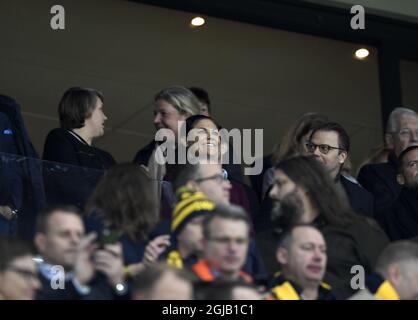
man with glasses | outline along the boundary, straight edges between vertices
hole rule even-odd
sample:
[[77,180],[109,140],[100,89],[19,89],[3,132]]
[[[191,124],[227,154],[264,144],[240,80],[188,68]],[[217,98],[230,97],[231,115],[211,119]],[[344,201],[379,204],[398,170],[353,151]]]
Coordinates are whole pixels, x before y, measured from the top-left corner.
[[407,147],[418,144],[418,114],[413,110],[405,108],[397,108],[392,111],[389,117],[387,124],[385,136],[385,142],[388,148],[392,150],[388,157],[387,163],[365,165],[359,172],[358,179],[362,186],[372,193],[375,199],[376,212],[379,212],[391,205],[400,193],[401,188],[396,179],[398,171],[399,163],[398,157]]
[[17,239],[5,237],[0,237],[0,300],[33,300],[36,292],[41,286],[38,276],[36,265],[33,259],[33,255],[29,247]]
[[390,207],[383,211],[379,216],[379,221],[392,241],[404,239],[410,239],[418,236],[418,146],[410,146],[403,151],[399,157],[399,168],[397,177],[397,181],[401,187],[401,191],[399,196]]
[[344,188],[348,199],[352,208],[356,213],[371,217],[374,215],[374,201],[372,195],[358,184],[353,182],[340,174],[342,167],[348,156],[350,146],[350,142],[348,134],[340,124],[333,122],[327,122],[318,126],[313,130],[308,142],[306,143],[306,147],[309,153],[313,155],[315,159],[322,163],[333,179]]
[[[188,164],[178,167],[174,174],[173,185],[173,189],[177,192],[185,187],[191,190],[202,192],[209,201],[213,202],[216,206],[223,205],[230,205],[231,185],[226,171],[222,169],[221,164]],[[248,253],[243,269],[257,280],[263,282],[267,277],[264,264],[261,257],[258,249],[254,241],[250,241]],[[249,222],[249,216],[246,211],[242,209],[242,211],[246,216]]]
[[230,198],[231,183],[229,182],[227,172],[222,168],[221,164],[211,163],[199,164],[194,165],[190,164],[179,166],[174,174],[173,185],[173,189],[176,191],[185,186],[197,191],[201,191],[208,199],[216,204],[229,204]]
[[230,205],[228,206],[219,206],[203,221],[203,256],[205,257],[192,266],[192,270],[201,281],[210,282],[216,279],[240,280],[250,283],[253,281],[250,275],[242,271],[247,255],[250,238],[250,226],[246,213],[239,207]]

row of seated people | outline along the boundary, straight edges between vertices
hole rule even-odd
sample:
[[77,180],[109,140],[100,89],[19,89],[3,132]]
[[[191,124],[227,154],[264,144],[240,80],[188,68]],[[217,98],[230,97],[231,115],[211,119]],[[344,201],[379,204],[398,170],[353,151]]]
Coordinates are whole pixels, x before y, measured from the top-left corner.
[[[398,181],[397,176],[400,165],[398,157],[407,147],[418,143],[418,116],[414,111],[403,108],[396,108],[389,117],[385,138],[389,151],[387,163],[366,165],[361,170],[358,179],[360,184],[351,176],[344,173],[344,167],[347,162],[350,145],[349,135],[338,123],[330,122],[327,117],[313,113],[304,114],[286,133],[272,159],[274,165],[281,160],[296,154],[312,154],[324,164],[336,183],[343,186],[353,209],[356,213],[375,218],[387,229],[387,216],[395,216],[387,212],[405,211],[405,218],[395,222],[395,230],[387,231],[392,239],[406,238],[417,234],[416,223],[405,223],[414,220],[410,213],[417,205],[412,192],[405,191],[401,193],[401,189],[410,189],[411,186]],[[93,140],[104,134],[104,123],[107,119],[103,111],[104,98],[102,93],[96,90],[84,88],[69,88],[60,101],[58,111],[61,127],[50,132],[45,143],[43,159],[83,168],[98,169],[96,183],[102,171],[115,164],[113,157],[106,151],[94,147]],[[178,122],[191,118],[186,126],[187,135],[191,129],[197,128],[207,130],[203,133],[212,142],[216,142],[213,136],[220,127],[209,115],[212,110],[208,94],[203,90],[195,88],[170,87],[159,92],[155,97],[154,124],[157,129],[170,129],[176,138],[179,133]],[[30,188],[33,192],[45,189],[47,199],[39,192],[32,197],[38,200],[35,206],[37,211],[44,204],[71,203],[83,208],[94,186],[81,190],[69,190],[71,183],[61,176],[62,182],[50,178],[42,189],[39,173],[28,165],[30,174],[24,185],[17,183],[20,177],[6,177],[13,182],[14,191],[7,187],[2,196],[1,222],[22,208],[22,201],[18,195]],[[234,150],[228,150],[228,158],[223,165],[227,172],[232,186],[231,196],[232,202],[243,207],[254,216],[256,229],[262,229],[264,223],[268,223],[271,204],[269,198],[264,196],[272,185],[273,168],[266,164],[263,174],[251,176],[254,191],[243,182],[241,165],[233,163]],[[36,156],[20,116],[18,103],[2,95],[1,104],[1,123],[3,130],[2,152],[32,157]],[[155,181],[162,181],[156,184],[154,190],[161,199],[161,216],[169,218],[174,198],[169,185],[162,182],[171,180],[170,166],[158,163],[156,154],[159,144],[153,141],[135,155],[134,162],[144,166]],[[5,223],[1,223],[0,231],[7,228]],[[257,180],[263,180],[261,188]],[[33,218],[31,223],[26,223],[21,225],[33,225]],[[83,184],[78,184],[76,188],[82,188]],[[204,138],[198,141],[206,142]],[[232,149],[230,143],[227,149]],[[54,170],[45,170],[49,173]]]
[[[348,136],[339,124],[329,122],[325,122],[315,125],[308,133],[307,140],[301,144],[299,154],[312,154],[315,161],[323,164],[314,168],[322,177],[331,178],[332,188],[339,189],[343,188],[341,199],[348,198],[348,204],[345,209],[343,205],[325,205],[317,203],[325,200],[327,192],[313,193],[321,189],[317,187],[312,189],[313,194],[306,199],[294,192],[287,193],[289,186],[282,181],[284,177],[276,178],[278,165],[284,165],[289,172],[303,172],[304,162],[294,159],[290,162],[281,161],[274,167],[273,182],[267,189],[268,196],[265,200],[271,204],[267,215],[259,214],[238,200],[236,203],[244,207],[252,219],[254,230],[250,233],[256,236],[258,247],[254,242],[250,242],[246,262],[246,271],[259,281],[266,282],[266,273],[263,269],[263,259],[269,274],[274,268],[274,250],[277,240],[275,234],[283,229],[289,224],[294,222],[295,217],[302,216],[302,220],[297,222],[306,222],[302,210],[307,210],[308,222],[314,222],[323,227],[333,230],[330,234],[336,233],[335,228],[341,233],[341,228],[348,233],[344,239],[353,238],[356,245],[346,243],[345,246],[350,247],[351,251],[336,250],[332,258],[336,261],[353,259],[353,264],[347,265],[343,268],[337,263],[338,268],[328,267],[334,274],[334,281],[330,281],[343,296],[347,296],[350,290],[348,282],[344,278],[348,276],[347,268],[358,262],[370,273],[373,269],[378,255],[387,242],[386,237],[379,227],[363,216],[375,217],[383,226],[394,225],[382,219],[385,215],[377,215],[374,209],[361,211],[356,209],[356,199],[359,208],[373,208],[374,202],[370,195],[355,182],[341,175],[341,169],[348,155],[349,147],[349,141]],[[116,218],[125,202],[120,201],[125,195],[126,189],[120,187],[129,181],[118,179],[122,174],[114,174],[112,183],[107,182],[108,187],[97,188],[95,194],[91,197],[87,212],[94,212],[85,224],[93,229],[102,230],[104,225],[119,221],[115,228],[120,233],[118,237],[126,239],[123,249],[126,265],[141,261],[141,250],[132,245],[132,233],[138,232],[140,224],[131,223],[138,214],[138,209],[127,221],[131,222],[130,228],[122,228],[123,223]],[[221,168],[219,164],[203,166],[198,170],[199,174],[192,179],[194,189],[200,189],[215,203],[220,204],[230,202],[234,183],[239,183],[239,179],[227,179],[227,170]],[[82,146],[87,150],[75,151],[76,155],[93,160],[98,170],[97,164],[104,159],[95,152],[96,148],[91,146],[92,139],[87,138],[84,132],[89,132],[91,137],[103,134],[103,123],[106,118],[101,110],[103,106],[96,103],[101,99],[95,99],[97,114],[91,114],[86,120],[80,131],[66,129],[69,135],[75,138],[85,136],[77,142],[88,142]],[[143,190],[154,190],[157,200],[164,198],[160,181],[161,177],[172,182],[172,189],[177,190],[176,178],[176,172],[181,171],[177,166],[165,166],[155,161],[156,157],[152,155],[146,160],[139,160],[137,155],[137,163],[142,163],[146,170],[145,175],[153,179],[139,186],[137,194],[144,193]],[[185,116],[187,129],[198,128],[207,139],[199,139],[197,149],[203,152],[220,152],[215,143],[219,143],[217,131],[219,128],[211,118],[206,116],[192,116],[178,112]],[[413,190],[415,173],[413,169],[415,150],[413,146],[408,148],[409,144],[413,144],[413,140],[417,133],[411,131],[409,143],[405,145],[404,153],[399,154],[400,163],[410,169],[404,171],[401,165],[396,169],[400,173],[397,177],[402,185]],[[152,234],[153,239],[160,240],[158,235],[168,231],[167,225],[171,219],[171,208],[176,198],[168,191],[170,195],[165,215],[160,201],[153,199],[154,203],[150,207],[159,212],[157,220],[163,220],[161,224]],[[167,123],[178,123],[178,119],[172,122],[168,114],[168,119],[163,120],[167,115],[158,108],[158,104],[167,106],[167,100],[174,103],[168,95],[164,98],[156,98],[156,113],[155,122],[157,128],[168,127]],[[115,203],[120,206],[112,209],[112,203],[108,201],[111,192],[118,188],[123,190]],[[309,187],[303,184],[303,177],[309,176],[308,173],[302,177],[292,176],[293,184],[301,184],[300,188],[305,189]],[[269,220],[271,214],[286,218],[277,226]],[[102,182],[106,185],[106,178],[112,177],[111,172],[120,169],[120,166],[109,166],[109,170]],[[145,249],[145,236],[137,238],[134,242],[142,242],[142,253]],[[369,238],[374,232],[375,236],[369,245],[365,245],[363,237]],[[177,87],[161,91],[158,96],[165,94],[171,90],[186,90]],[[262,216],[268,222],[261,227],[258,220]],[[151,155],[157,152],[157,146],[155,142]],[[55,146],[54,150],[66,144],[60,143]],[[350,215],[350,206],[357,215]],[[324,219],[318,219],[321,214],[328,217]],[[331,246],[339,241],[329,241]],[[355,261],[359,258],[353,256],[359,256],[364,261]],[[260,259],[258,249],[264,258]],[[342,279],[339,285],[335,279]],[[399,114],[396,119],[404,119]],[[350,188],[354,195],[350,197]],[[413,234],[402,238],[411,238]],[[86,123],[94,123],[91,127]],[[244,184],[236,184],[242,188]],[[127,250],[131,246],[135,250]],[[309,166],[317,165],[310,162]],[[106,168],[102,163],[101,169]],[[206,172],[202,177],[201,172]],[[93,162],[89,166],[94,167]],[[247,202],[249,198],[244,196]],[[395,133],[401,136],[399,132]]]
[[[177,203],[170,226],[170,234],[157,237],[147,244],[141,261],[127,265],[123,260],[127,242],[120,241],[122,228],[117,228],[115,223],[107,223],[102,231],[86,232],[86,223],[91,217],[81,214],[76,207],[64,206],[47,209],[38,216],[35,239],[36,258],[26,244],[14,238],[0,238],[0,299],[41,299],[82,300],[160,299],[242,299],[297,300],[373,299],[393,300],[418,298],[418,244],[411,241],[397,241],[385,246],[376,226],[369,221],[361,219],[347,220],[346,230],[327,221],[326,215],[317,217],[309,223],[312,213],[307,209],[299,219],[288,225],[276,239],[273,253],[278,264],[278,270],[264,283],[244,270],[251,251],[251,224],[245,211],[241,207],[230,205],[217,205],[209,200],[201,191],[196,191],[189,184],[179,190]],[[356,242],[354,229],[362,229],[370,234],[368,238],[382,246],[373,253],[366,245]],[[379,251],[373,269],[369,270],[366,264]],[[359,274],[354,276],[350,266],[352,262]]]
[[[309,113],[302,116],[286,133],[272,159],[273,164],[296,154],[311,154],[324,165],[337,184],[342,185],[354,212],[373,218],[380,222],[392,240],[403,239],[418,235],[416,219],[414,213],[417,206],[413,180],[399,180],[397,176],[400,169],[399,155],[405,149],[418,143],[418,116],[413,110],[398,107],[390,115],[385,136],[389,152],[384,163],[364,165],[358,177],[359,183],[351,175],[344,173],[350,148],[349,136],[342,126],[319,114]],[[104,134],[104,123],[107,119],[103,111],[104,95],[96,90],[85,88],[70,88],[61,99],[58,110],[61,128],[50,131],[45,143],[43,159],[72,166],[70,170],[60,167],[61,171],[50,165],[44,172],[43,182],[40,173],[30,161],[22,173],[15,174],[18,170],[2,170],[3,186],[1,191],[0,222],[0,232],[5,233],[13,227],[7,221],[20,211],[21,220],[28,221],[18,225],[19,233],[29,240],[33,235],[34,215],[46,204],[70,203],[82,208],[104,171],[116,163],[107,151],[94,147],[93,140]],[[201,134],[202,148],[209,148],[205,136],[212,144],[217,142],[216,135],[220,127],[209,115],[211,111],[210,98],[204,90],[196,88],[170,87],[159,92],[155,97],[154,124],[157,129],[170,129],[177,138],[179,121],[186,121],[187,134],[192,129],[206,130]],[[266,195],[272,183],[274,169],[267,163],[262,174],[251,176],[253,189],[243,183],[242,169],[240,165],[227,161],[223,165],[231,183],[231,202],[245,208],[252,215],[256,230],[264,228],[265,224],[269,224],[269,214],[271,210],[271,200]],[[31,158],[37,157],[20,116],[18,103],[2,95],[0,112],[3,135],[1,151],[11,154],[18,154]],[[156,181],[154,190],[161,200],[160,215],[169,219],[174,198],[170,183],[172,173],[170,167],[156,161],[157,142],[153,141],[138,152],[133,162],[145,166],[151,178]],[[87,172],[76,168],[90,168],[88,172],[93,178],[93,183],[83,183],[82,177]],[[231,144],[227,144],[227,160],[232,160],[234,152]],[[208,152],[216,152],[216,145]],[[75,190],[70,185],[76,185],[79,190]],[[24,193],[27,197],[22,201]],[[401,215],[395,214],[401,210]],[[64,172],[68,174],[55,174]]]

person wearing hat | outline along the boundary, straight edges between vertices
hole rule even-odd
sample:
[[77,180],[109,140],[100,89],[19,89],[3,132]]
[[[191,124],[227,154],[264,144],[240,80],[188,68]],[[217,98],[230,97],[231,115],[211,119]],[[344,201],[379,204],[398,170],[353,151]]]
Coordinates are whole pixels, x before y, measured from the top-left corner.
[[393,204],[387,209],[382,212],[382,214],[378,215],[380,223],[392,241],[404,239],[409,239],[418,236],[418,144],[407,148],[400,154],[399,159],[400,163],[398,168],[397,181],[401,188],[401,193]]
[[173,267],[182,268],[192,265],[202,255],[202,241],[203,237],[202,226],[204,218],[210,214],[215,208],[215,204],[206,198],[202,192],[185,187],[178,190],[178,198],[179,200],[174,209],[171,222],[172,241],[175,245],[169,251],[167,255],[167,264]]

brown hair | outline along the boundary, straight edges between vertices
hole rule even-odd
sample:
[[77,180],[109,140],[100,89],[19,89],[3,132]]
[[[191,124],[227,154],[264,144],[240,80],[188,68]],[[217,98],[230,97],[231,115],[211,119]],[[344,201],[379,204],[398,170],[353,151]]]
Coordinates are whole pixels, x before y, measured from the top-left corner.
[[86,206],[86,212],[89,214],[95,214],[102,218],[107,226],[129,236],[133,241],[138,242],[145,241],[152,230],[158,221],[157,207],[155,196],[150,192],[151,188],[151,180],[139,165],[128,163],[114,165],[108,170],[103,178],[100,182],[90,198]]
[[98,98],[104,103],[104,98],[102,93],[94,89],[78,87],[72,87],[67,90],[64,94],[59,104],[58,111],[60,123],[60,126],[65,129],[69,129],[80,128],[84,126],[85,120],[89,118],[92,115]]
[[27,255],[33,255],[33,252],[30,246],[18,238],[1,235],[0,238],[0,272],[4,271],[8,268],[9,264],[13,262],[14,260]]
[[318,211],[320,215],[327,224],[335,226],[346,226],[355,221],[357,217],[352,211],[347,198],[342,187],[336,185],[332,180],[330,176],[325,170],[322,164],[320,163],[311,156],[298,156],[281,161],[281,162],[275,166],[276,170],[282,170],[297,186],[301,187],[306,191],[309,198],[313,205]]
[[300,154],[302,138],[309,133],[317,126],[328,121],[327,117],[318,113],[305,113],[299,118],[297,122],[292,125],[286,132],[279,145],[273,153],[272,161],[274,165],[280,161],[290,157],[295,156]]
[[78,207],[71,205],[55,205],[47,207],[43,210],[37,215],[36,224],[36,232],[45,234],[48,233],[48,223],[50,219],[56,212],[60,212],[66,214],[70,214],[78,216],[81,221],[82,217],[82,213],[81,211]]

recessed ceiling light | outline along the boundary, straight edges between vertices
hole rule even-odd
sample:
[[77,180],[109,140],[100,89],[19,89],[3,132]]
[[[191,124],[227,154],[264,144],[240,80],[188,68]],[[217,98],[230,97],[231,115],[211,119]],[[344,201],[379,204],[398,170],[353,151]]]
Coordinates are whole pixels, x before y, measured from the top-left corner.
[[362,48],[357,50],[356,49],[355,55],[354,53],[355,57],[356,58],[362,60],[366,59],[369,55],[370,53],[368,49]]
[[201,25],[205,24],[205,19],[201,17],[194,17],[191,21],[191,26],[196,27],[203,26]]

